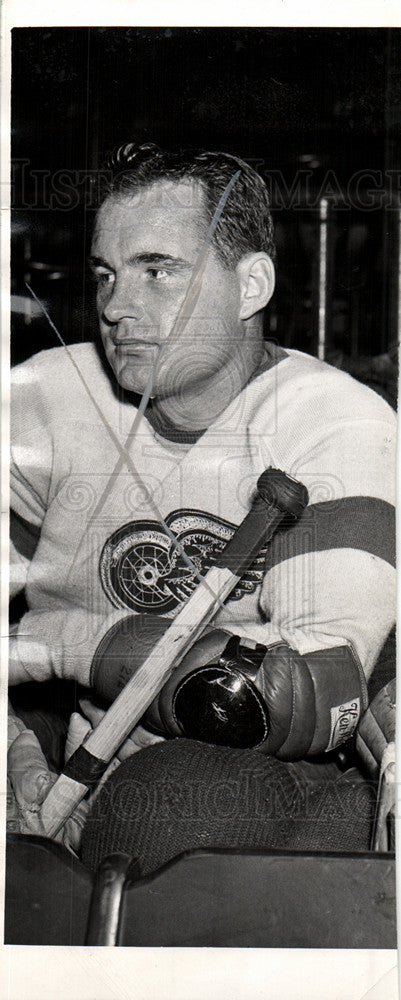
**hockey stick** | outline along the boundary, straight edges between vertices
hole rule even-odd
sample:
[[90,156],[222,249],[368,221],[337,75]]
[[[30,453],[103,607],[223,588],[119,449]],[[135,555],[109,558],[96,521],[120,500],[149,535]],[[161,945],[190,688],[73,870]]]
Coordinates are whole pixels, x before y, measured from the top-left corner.
[[41,819],[45,835],[55,836],[89,789],[96,785],[111,759],[189,649],[196,641],[257,554],[262,545],[267,543],[285,518],[298,519],[308,501],[307,488],[279,470],[269,468],[261,475],[257,484],[258,491],[250,511],[242,522],[181,611],[110,707],[101,721],[72,756],[42,805]]

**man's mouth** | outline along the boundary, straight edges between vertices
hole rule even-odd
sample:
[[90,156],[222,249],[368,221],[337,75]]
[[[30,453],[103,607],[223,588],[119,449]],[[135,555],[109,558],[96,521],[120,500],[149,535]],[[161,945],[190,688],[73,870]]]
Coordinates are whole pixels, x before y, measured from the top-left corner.
[[155,342],[151,342],[135,340],[127,340],[121,341],[113,340],[113,343],[116,349],[119,353],[136,354],[141,353],[150,349],[159,349],[159,345]]

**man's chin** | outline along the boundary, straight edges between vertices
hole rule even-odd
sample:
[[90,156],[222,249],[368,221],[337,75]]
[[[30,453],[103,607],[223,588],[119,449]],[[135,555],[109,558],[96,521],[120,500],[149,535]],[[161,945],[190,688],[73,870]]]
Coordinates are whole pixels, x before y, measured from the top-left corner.
[[125,390],[133,393],[142,395],[153,379],[153,375],[152,366],[147,366],[127,364],[117,364],[113,358],[110,363],[117,381],[121,387]]

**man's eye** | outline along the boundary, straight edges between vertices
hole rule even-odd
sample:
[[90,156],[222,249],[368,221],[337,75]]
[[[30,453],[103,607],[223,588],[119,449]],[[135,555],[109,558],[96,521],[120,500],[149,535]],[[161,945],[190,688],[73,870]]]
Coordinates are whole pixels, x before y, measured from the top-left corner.
[[164,268],[156,267],[148,267],[147,272],[151,278],[157,281],[163,281],[169,278],[171,273],[168,269]]
[[112,284],[114,281],[114,275],[112,272],[104,271],[95,271],[93,273],[94,279],[97,285],[104,286]]

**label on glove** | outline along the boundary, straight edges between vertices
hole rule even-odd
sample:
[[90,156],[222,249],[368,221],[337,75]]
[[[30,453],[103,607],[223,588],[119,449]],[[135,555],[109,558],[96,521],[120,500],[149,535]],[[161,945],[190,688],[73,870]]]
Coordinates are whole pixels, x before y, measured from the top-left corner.
[[330,738],[325,751],[333,750],[347,740],[353,733],[359,720],[360,712],[360,697],[331,708],[330,712],[331,716],[331,729]]

